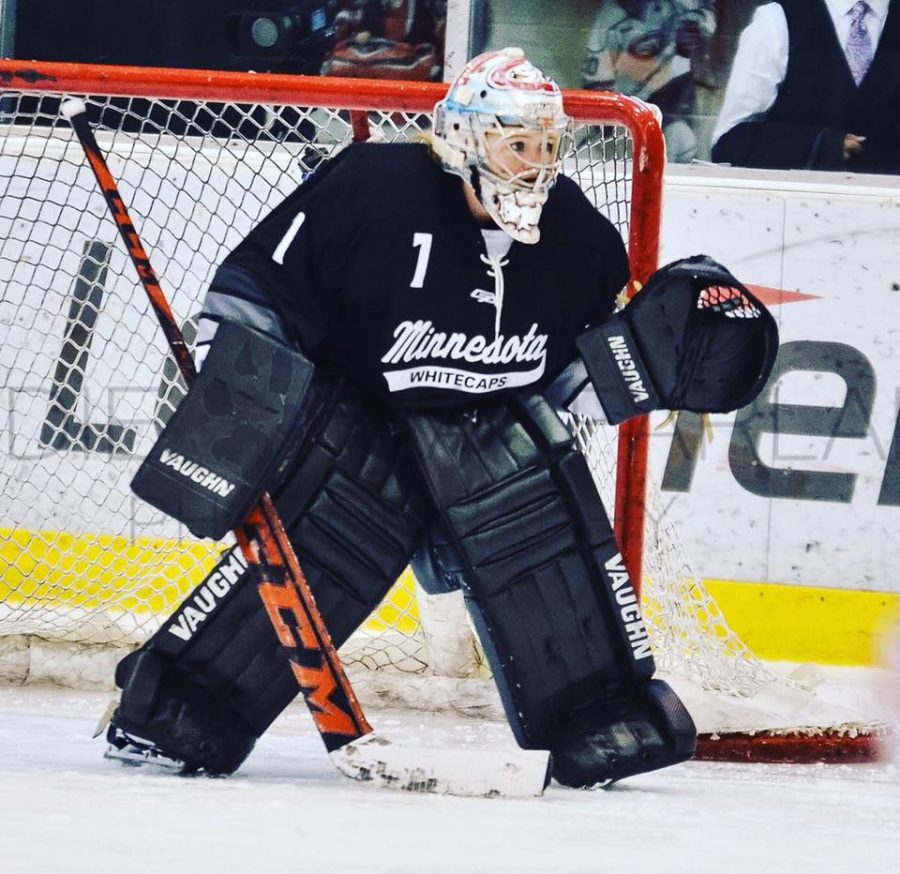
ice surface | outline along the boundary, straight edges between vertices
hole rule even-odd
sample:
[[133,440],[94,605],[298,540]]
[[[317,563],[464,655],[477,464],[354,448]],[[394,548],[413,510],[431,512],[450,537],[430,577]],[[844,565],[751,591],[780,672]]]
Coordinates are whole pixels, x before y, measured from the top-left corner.
[[[712,872],[732,874],[852,872],[883,874],[900,870],[900,765],[785,766],[691,763],[625,781],[608,791],[575,791],[552,785],[543,798],[525,801],[417,796],[355,784],[333,770],[305,710],[292,706],[261,742],[238,774],[228,779],[185,778],[128,767],[102,759],[103,743],[90,737],[109,696],[44,687],[0,688],[0,872],[7,874],[214,872],[450,872]],[[380,711],[371,721],[393,741],[497,748],[512,742],[506,725],[456,717]]]

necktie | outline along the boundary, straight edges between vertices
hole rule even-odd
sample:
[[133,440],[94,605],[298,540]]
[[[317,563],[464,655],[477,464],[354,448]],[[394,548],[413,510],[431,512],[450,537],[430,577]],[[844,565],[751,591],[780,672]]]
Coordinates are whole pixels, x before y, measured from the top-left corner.
[[862,81],[871,63],[873,55],[872,43],[864,20],[870,8],[868,3],[863,0],[858,0],[850,10],[851,18],[851,25],[846,48],[846,55],[851,72],[857,85]]

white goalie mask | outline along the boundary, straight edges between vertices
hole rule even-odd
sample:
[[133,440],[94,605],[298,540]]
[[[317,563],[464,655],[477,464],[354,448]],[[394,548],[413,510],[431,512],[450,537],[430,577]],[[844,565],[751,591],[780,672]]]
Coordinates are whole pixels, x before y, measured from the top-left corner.
[[459,176],[474,187],[479,199],[495,223],[516,240],[530,244],[538,241],[541,211],[571,143],[572,119],[564,113],[562,94],[557,84],[526,60],[520,48],[506,48],[485,53],[471,60],[451,85],[445,98],[435,105],[433,140],[434,150],[444,169]]

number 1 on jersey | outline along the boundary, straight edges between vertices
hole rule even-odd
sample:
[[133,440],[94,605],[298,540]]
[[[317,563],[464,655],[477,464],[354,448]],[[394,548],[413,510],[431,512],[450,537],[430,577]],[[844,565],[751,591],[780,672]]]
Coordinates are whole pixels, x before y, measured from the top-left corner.
[[283,265],[284,261],[284,257],[288,248],[306,219],[305,212],[299,212],[294,218],[272,255],[272,259],[279,265]]
[[424,233],[418,232],[414,233],[412,246],[419,249],[417,263],[413,278],[410,284],[410,288],[423,288],[424,279],[427,271],[432,243],[433,237],[432,233]]

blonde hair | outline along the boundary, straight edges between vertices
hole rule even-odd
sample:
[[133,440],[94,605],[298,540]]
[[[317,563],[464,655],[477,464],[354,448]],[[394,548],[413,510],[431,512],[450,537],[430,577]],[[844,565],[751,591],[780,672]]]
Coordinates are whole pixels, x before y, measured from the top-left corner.
[[440,165],[441,163],[435,144],[435,136],[432,128],[419,132],[411,138],[413,142],[424,144],[428,149],[429,155],[434,162]]

